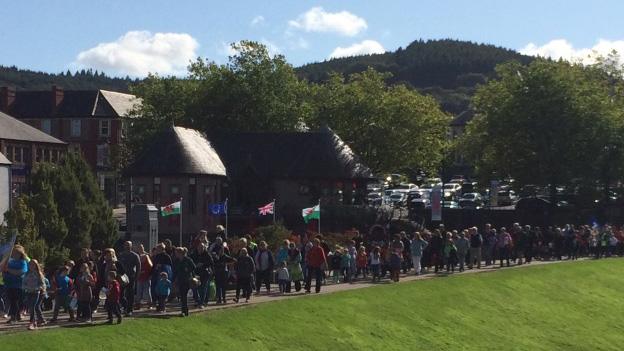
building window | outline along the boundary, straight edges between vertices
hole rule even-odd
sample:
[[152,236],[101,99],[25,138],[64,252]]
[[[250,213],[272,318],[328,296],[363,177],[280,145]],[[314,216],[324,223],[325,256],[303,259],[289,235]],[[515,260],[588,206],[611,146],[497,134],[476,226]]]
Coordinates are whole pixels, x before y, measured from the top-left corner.
[[51,134],[51,120],[49,119],[43,119],[41,123],[41,129],[44,133]]
[[161,188],[160,184],[155,184],[157,183],[153,184],[153,202],[156,204],[160,204],[160,194]]
[[50,150],[48,149],[44,149],[43,152],[43,161],[46,162],[50,162]]
[[71,136],[74,137],[80,137],[81,135],[81,120],[77,119],[73,119],[72,121],[71,119]]
[[145,187],[145,185],[135,185],[134,188],[134,195],[133,193],[135,203],[144,203]]
[[111,121],[109,120],[100,120],[99,123],[99,133],[100,137],[110,137],[110,127]]
[[188,207],[191,214],[195,214],[196,212],[196,196],[197,198],[196,192],[197,194],[196,186],[197,185],[193,184],[189,186],[188,206]]
[[108,144],[100,144],[102,145],[97,145],[97,166],[105,167],[110,166],[110,148]]
[[81,149],[80,144],[70,144],[69,147],[69,151],[73,153],[80,153]]
[[40,162],[42,161],[43,153],[41,148],[36,148],[36,162]]
[[6,157],[10,160],[8,161],[14,162],[13,147],[11,146],[7,146],[5,152]]
[[23,148],[19,147],[15,147],[14,150],[14,155],[13,162],[18,163],[18,164],[23,163]]

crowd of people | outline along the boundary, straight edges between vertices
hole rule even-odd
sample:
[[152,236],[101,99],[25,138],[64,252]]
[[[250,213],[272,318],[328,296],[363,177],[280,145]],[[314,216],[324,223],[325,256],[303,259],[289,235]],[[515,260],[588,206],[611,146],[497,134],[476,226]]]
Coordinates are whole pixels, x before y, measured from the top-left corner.
[[[321,235],[295,236],[290,240],[285,240],[276,248],[272,248],[264,241],[256,242],[251,235],[225,240],[219,235],[211,243],[207,231],[202,231],[185,247],[176,247],[168,239],[147,251],[142,245],[123,240],[118,247],[101,250],[82,249],[77,260],[68,260],[60,267],[44,267],[34,258],[30,258],[20,244],[14,246],[8,259],[2,262],[0,282],[0,309],[9,324],[20,322],[24,314],[29,316],[28,328],[33,330],[45,324],[57,322],[60,314],[67,314],[69,321],[91,323],[97,310],[103,307],[107,314],[109,323],[121,323],[124,316],[131,316],[136,310],[145,309],[164,314],[174,300],[180,303],[180,316],[189,316],[188,296],[191,295],[197,308],[204,309],[211,300],[218,304],[228,304],[226,292],[231,287],[235,292],[232,303],[247,302],[264,287],[266,293],[288,294],[292,291],[310,293],[315,280],[314,291],[319,294],[323,285],[367,281],[378,282],[385,278],[398,283],[401,274],[450,273],[488,266],[504,266],[528,264],[534,260],[573,259],[590,256],[596,258],[624,255],[624,231],[608,226],[572,226],[540,228],[515,223],[509,228],[494,228],[487,223],[482,229],[474,227],[459,231],[447,229],[442,225],[432,230],[423,230],[409,234],[400,232],[385,240],[370,240],[357,233],[343,242],[331,243]],[[43,316],[43,309],[51,309],[51,318],[46,321]]]

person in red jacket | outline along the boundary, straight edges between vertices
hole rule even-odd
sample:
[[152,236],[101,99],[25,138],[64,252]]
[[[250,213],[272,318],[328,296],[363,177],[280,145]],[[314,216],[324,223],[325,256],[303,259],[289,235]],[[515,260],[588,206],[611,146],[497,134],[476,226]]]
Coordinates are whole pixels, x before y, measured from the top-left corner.
[[122,317],[120,311],[120,302],[121,288],[119,283],[117,280],[117,275],[116,271],[109,271],[107,279],[106,290],[106,300],[105,305],[108,315],[108,323],[111,324],[113,323],[113,313],[117,318],[118,325],[122,322]]
[[323,279],[323,269],[327,266],[326,255],[324,251],[320,246],[320,241],[317,237],[313,241],[313,246],[306,255],[308,273],[306,277],[306,284],[305,289],[306,293],[310,293],[312,276],[314,275],[316,280],[315,292],[319,293],[321,288],[321,284]]

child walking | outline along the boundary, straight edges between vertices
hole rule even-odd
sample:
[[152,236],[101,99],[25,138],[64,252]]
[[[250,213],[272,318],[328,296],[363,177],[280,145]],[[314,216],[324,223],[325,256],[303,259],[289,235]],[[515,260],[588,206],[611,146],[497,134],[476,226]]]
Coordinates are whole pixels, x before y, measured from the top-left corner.
[[155,291],[157,296],[158,305],[157,312],[166,313],[166,308],[165,304],[171,292],[172,283],[168,278],[167,272],[161,272],[159,275],[159,279],[156,285]]
[[56,292],[54,305],[53,316],[50,322],[56,322],[58,317],[59,312],[61,307],[67,310],[70,316],[69,320],[70,322],[74,321],[74,311],[69,307],[71,298],[70,292],[71,290],[71,281],[68,275],[69,273],[69,268],[66,266],[62,266],[56,274],[55,279]]
[[372,275],[372,282],[378,282],[380,279],[381,257],[381,250],[379,246],[375,246],[373,250],[370,255],[370,268]]
[[92,323],[92,312],[91,303],[93,299],[93,288],[95,285],[95,281],[90,271],[88,263],[83,263],[80,268],[79,276],[76,279],[76,287],[78,307],[78,312],[83,322]]
[[364,279],[368,278],[367,277],[367,270],[368,256],[366,252],[365,246],[361,246],[358,251],[357,253],[356,262],[357,271],[356,276],[357,278],[361,274]]
[[119,283],[117,280],[117,275],[116,271],[110,271],[108,274],[106,286],[106,297],[105,308],[107,312],[108,316],[108,323],[111,324],[113,323],[113,315],[117,316],[117,322],[119,325],[122,321],[122,317],[120,311],[120,302],[121,288]]
[[281,266],[277,271],[277,275],[280,293],[284,294],[287,290],[287,285],[291,284],[290,283],[290,277],[286,261],[282,261],[280,265]]
[[28,264],[29,269],[23,279],[22,285],[26,298],[27,306],[30,316],[30,323],[28,329],[33,330],[37,329],[37,322],[41,323],[43,320],[40,300],[45,292],[45,285],[43,272],[37,260],[33,259]]

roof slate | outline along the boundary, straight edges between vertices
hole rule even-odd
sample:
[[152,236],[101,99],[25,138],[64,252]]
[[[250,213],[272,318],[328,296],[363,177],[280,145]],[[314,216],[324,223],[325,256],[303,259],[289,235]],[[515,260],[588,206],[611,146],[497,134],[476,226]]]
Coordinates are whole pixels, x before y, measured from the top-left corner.
[[238,133],[223,134],[213,137],[215,147],[225,164],[230,177],[244,176],[250,167],[257,176],[265,178],[365,179],[370,179],[374,178],[372,171],[362,163],[349,146],[345,143],[332,131],[327,127],[318,132]]
[[55,144],[65,144],[65,143],[39,130],[4,113],[0,112],[0,139],[24,141]]

